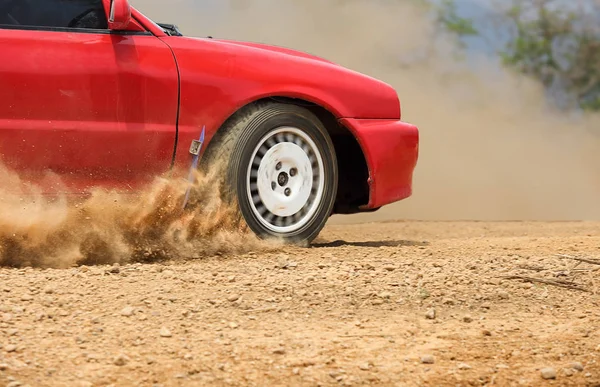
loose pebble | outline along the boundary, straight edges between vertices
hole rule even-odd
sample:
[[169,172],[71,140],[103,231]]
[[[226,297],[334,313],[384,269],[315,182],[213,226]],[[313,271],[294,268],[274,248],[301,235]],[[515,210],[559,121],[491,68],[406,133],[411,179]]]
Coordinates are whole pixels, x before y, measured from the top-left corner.
[[435,360],[433,355],[422,355],[420,359],[421,363],[426,364],[434,364]]
[[547,368],[543,368],[540,370],[542,378],[545,379],[556,379],[556,373],[555,369],[550,367],[545,367]]
[[168,328],[164,327],[162,327],[159,332],[161,337],[163,337],[167,338],[172,337],[172,333],[171,332]]

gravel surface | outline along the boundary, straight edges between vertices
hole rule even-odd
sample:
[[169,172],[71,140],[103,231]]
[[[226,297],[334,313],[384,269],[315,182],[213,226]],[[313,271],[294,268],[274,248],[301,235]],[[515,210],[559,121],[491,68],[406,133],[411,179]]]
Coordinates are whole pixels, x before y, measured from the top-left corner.
[[600,223],[456,222],[394,222],[329,226],[313,247],[158,263],[105,266],[84,266],[70,269],[0,268],[0,386],[147,386],[220,385],[244,386],[285,385],[378,385],[411,386],[523,385],[600,386],[600,264],[593,263],[600,258]]

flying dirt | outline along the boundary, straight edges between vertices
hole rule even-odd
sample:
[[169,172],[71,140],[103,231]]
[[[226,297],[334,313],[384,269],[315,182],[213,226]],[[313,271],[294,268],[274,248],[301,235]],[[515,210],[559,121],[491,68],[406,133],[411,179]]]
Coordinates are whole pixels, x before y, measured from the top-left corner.
[[[261,241],[247,231],[245,225],[232,207],[222,200],[214,174],[205,175],[197,172],[193,182],[167,177],[158,177],[138,194],[131,195],[98,189],[94,191],[91,196],[74,201],[62,196],[44,197],[33,183],[23,181],[14,173],[3,167],[0,173],[5,188],[0,195],[0,266],[66,268],[75,265],[144,262],[167,259],[200,257],[226,253],[241,253],[262,248],[274,248],[277,243]],[[187,205],[183,208],[187,188],[191,191]]]

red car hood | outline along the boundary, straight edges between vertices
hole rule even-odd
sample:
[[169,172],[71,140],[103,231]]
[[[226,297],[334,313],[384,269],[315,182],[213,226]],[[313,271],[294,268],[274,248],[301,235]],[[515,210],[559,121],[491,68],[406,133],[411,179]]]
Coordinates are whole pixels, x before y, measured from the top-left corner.
[[323,58],[300,51],[295,50],[283,47],[265,44],[260,43],[239,41],[234,40],[220,39],[212,39],[219,42],[241,46],[249,47],[276,52],[302,58],[310,59],[319,61],[331,64],[338,65],[335,63],[330,61]]
[[[206,53],[210,54],[212,62],[228,64],[222,70],[228,79],[239,76],[245,82],[255,80],[263,85],[252,93],[280,93],[283,89],[287,93],[291,92],[308,98],[311,94],[320,103],[335,111],[337,116],[357,118],[375,118],[400,119],[401,113],[399,98],[393,87],[379,80],[317,56],[288,48],[260,43],[221,39],[190,37],[168,37],[164,39],[169,44],[179,58],[178,63],[185,67],[184,72],[192,74],[198,70],[196,62]],[[310,81],[302,75],[309,71],[313,77]],[[252,71],[235,66],[253,67]],[[268,64],[264,66],[257,65],[262,61]]]

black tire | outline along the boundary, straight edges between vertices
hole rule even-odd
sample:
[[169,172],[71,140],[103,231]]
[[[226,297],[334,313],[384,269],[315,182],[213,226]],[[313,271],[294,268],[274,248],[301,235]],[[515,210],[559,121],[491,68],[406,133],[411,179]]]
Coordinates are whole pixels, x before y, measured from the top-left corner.
[[[322,230],[331,214],[337,193],[338,177],[338,166],[334,147],[330,137],[322,122],[309,110],[295,105],[275,102],[258,104],[250,107],[231,118],[211,142],[202,165],[209,168],[219,167],[222,187],[226,199],[236,206],[249,228],[259,237],[265,239],[274,238],[282,240],[286,243],[306,245],[313,241]],[[257,164],[250,165],[261,140],[284,127],[293,127],[299,137],[293,138],[286,131],[286,140],[275,144],[288,148],[293,147],[292,138],[297,144],[299,150],[303,148],[312,172],[304,175],[313,177],[309,195],[316,197],[311,204],[307,204],[294,215],[281,217],[276,215],[271,222],[267,219],[273,214],[262,201],[255,205],[257,197],[266,197],[258,194],[258,170],[254,178],[254,169],[249,176],[248,168],[258,168]],[[284,225],[302,217],[302,222],[296,223],[288,228],[299,226],[295,230],[283,231]],[[263,167],[262,159],[267,159],[268,151],[260,157],[260,150],[271,148],[264,146],[255,154],[262,160],[259,164]],[[305,195],[307,191],[306,186],[307,177],[301,187]],[[288,195],[285,184],[276,187],[283,190]],[[288,175],[289,182],[294,178],[291,169]],[[315,165],[322,165],[315,174]],[[264,187],[266,177],[261,180]],[[269,161],[274,158],[272,151]],[[249,183],[251,188],[249,196],[248,192]],[[295,211],[293,205],[289,211]],[[300,178],[302,173],[296,172]],[[266,209],[266,215],[261,214]],[[280,134],[277,139],[282,139]],[[283,180],[277,180],[278,184]]]

